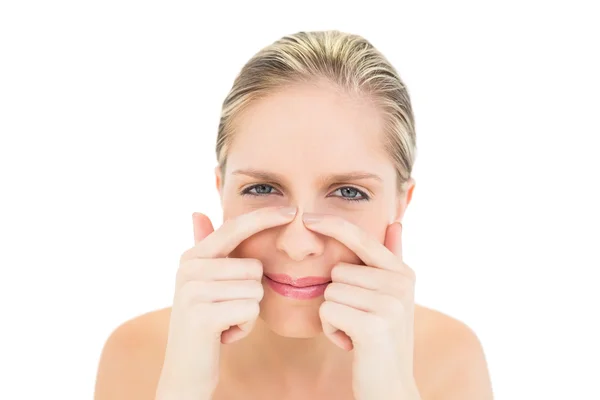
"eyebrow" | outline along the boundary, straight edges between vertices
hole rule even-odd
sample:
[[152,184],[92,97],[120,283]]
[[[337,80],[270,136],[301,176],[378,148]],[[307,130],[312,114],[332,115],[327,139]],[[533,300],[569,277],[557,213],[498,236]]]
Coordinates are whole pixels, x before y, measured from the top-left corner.
[[[382,178],[375,174],[362,171],[351,171],[353,172],[334,174],[320,176],[318,180],[325,183],[332,182],[352,181],[356,180],[373,179],[382,183],[383,182]],[[287,182],[284,176],[277,173],[266,171],[251,168],[249,169],[239,169],[232,172],[232,175],[246,175],[258,179],[268,181],[272,181]]]

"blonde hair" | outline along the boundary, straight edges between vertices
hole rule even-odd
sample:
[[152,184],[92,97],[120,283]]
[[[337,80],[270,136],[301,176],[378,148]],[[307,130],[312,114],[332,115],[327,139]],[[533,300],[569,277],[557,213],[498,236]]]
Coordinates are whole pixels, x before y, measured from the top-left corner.
[[323,78],[332,83],[350,95],[367,96],[381,111],[384,118],[383,146],[395,166],[398,192],[402,193],[404,183],[410,178],[416,155],[416,138],[414,117],[408,91],[396,70],[389,62],[371,43],[361,36],[333,30],[325,31],[300,32],[285,36],[261,50],[247,62],[237,76],[229,93],[223,103],[216,146],[217,160],[224,178],[228,151],[235,136],[235,121],[252,102],[295,83],[312,83]]

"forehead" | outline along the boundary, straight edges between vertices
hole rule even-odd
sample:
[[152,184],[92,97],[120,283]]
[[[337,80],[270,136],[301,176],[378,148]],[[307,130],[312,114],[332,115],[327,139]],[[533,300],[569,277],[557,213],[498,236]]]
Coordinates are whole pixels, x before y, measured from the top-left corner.
[[287,170],[302,166],[303,170],[321,173],[325,171],[337,172],[350,169],[362,169],[382,173],[382,169],[392,169],[391,164],[384,152],[382,144],[383,122],[380,114],[376,107],[365,99],[355,99],[337,90],[332,86],[323,84],[317,85],[300,84],[281,90],[259,100],[254,101],[236,121],[236,133],[228,155],[228,171],[238,168],[253,167],[272,170],[283,173]]

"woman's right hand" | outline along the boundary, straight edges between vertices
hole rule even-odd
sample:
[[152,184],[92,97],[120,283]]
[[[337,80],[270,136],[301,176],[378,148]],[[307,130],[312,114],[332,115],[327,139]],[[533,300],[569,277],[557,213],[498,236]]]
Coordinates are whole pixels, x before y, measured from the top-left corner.
[[262,263],[256,259],[226,258],[240,243],[254,234],[266,229],[291,222],[295,216],[296,208],[265,207],[226,221],[215,232],[209,217],[195,212],[193,219],[195,246],[185,251],[181,256],[177,277],[164,362],[157,389],[157,400],[210,399],[218,383],[220,345],[234,342],[248,335],[259,315],[259,303],[263,295],[262,279],[263,273]]

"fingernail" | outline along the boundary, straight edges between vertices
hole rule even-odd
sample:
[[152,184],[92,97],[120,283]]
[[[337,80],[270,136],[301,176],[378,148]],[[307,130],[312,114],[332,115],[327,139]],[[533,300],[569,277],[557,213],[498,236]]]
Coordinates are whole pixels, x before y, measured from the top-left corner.
[[296,212],[296,207],[281,207],[279,210],[280,213],[285,216],[295,216]]
[[322,214],[310,213],[304,213],[303,216],[303,221],[306,223],[315,223],[320,221],[323,217],[323,215]]

